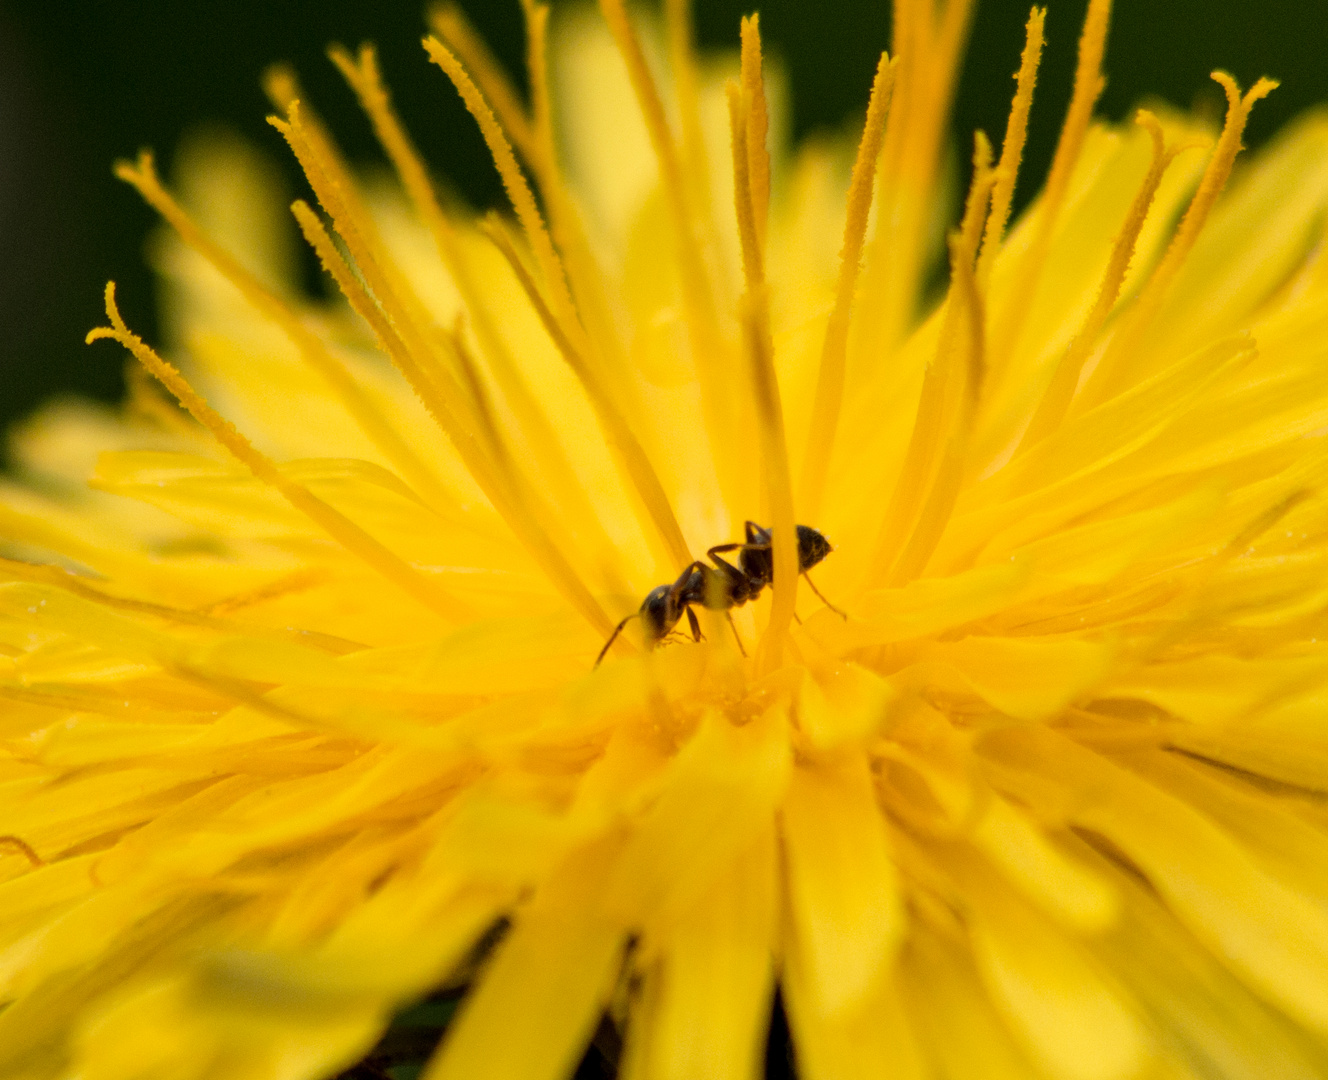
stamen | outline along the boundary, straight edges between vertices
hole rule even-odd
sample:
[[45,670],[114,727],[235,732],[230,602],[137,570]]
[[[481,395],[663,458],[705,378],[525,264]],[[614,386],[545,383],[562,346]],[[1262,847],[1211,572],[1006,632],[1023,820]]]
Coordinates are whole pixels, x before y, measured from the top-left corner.
[[761,448],[762,474],[772,520],[773,597],[769,622],[757,648],[757,672],[767,673],[779,667],[796,600],[798,568],[796,532],[786,437],[777,376],[774,367],[768,301],[750,170],[752,140],[763,137],[761,108],[743,87],[730,82],[728,89],[735,184],[735,208],[742,248],[747,287],[742,304],[743,329]]
[[[659,165],[664,189],[682,242],[681,255],[685,295],[704,327],[712,327],[716,324],[709,288],[702,290],[697,287],[707,279],[697,240],[692,214],[688,206],[680,159],[658,90],[650,73],[642,48],[628,17],[623,0],[601,0],[600,7],[626,64]],[[695,281],[689,281],[694,271],[702,276]]]
[[741,85],[747,103],[747,155],[753,219],[757,238],[763,249],[767,235],[771,181],[771,168],[768,140],[769,119],[762,67],[762,50],[759,27],[759,14],[754,14],[741,20]]
[[517,91],[481,36],[475,32],[464,12],[457,4],[449,2],[434,7],[429,13],[428,21],[435,34],[459,60],[472,77],[516,149],[532,167],[541,152],[535,129]]
[[256,589],[198,610],[190,610],[114,595],[93,587],[82,578],[60,567],[4,559],[0,559],[6,575],[11,578],[47,585],[112,610],[147,616],[180,625],[212,629],[231,634],[257,635],[321,649],[335,655],[346,655],[366,648],[365,644],[311,630],[286,627],[268,627],[239,623],[223,617],[247,606],[317,586],[333,578],[333,572],[325,567],[297,571]]
[[[982,131],[975,133],[974,173],[961,225],[950,240],[952,281],[935,357],[926,369],[912,433],[901,473],[883,519],[868,572],[869,587],[899,577],[891,571],[903,546],[918,548],[911,539],[928,514],[928,506],[938,507],[935,484],[947,490],[961,479],[944,470],[960,467],[972,419],[980,399],[985,363],[983,312],[972,269],[995,178],[991,166],[991,145]],[[952,387],[961,355],[965,373],[965,392],[957,403]],[[961,319],[968,323],[969,349],[961,348]],[[938,455],[942,457],[940,474],[936,474]]]
[[[482,290],[476,287],[472,265],[457,237],[456,230],[439,203],[422,159],[393,109],[389,95],[380,78],[374,50],[368,45],[361,47],[358,62],[337,45],[328,52],[357,95],[416,210],[429,229],[441,259],[456,285],[495,379],[537,461],[539,472],[553,481],[552,485],[563,498],[564,513],[589,533],[589,541],[600,553],[608,553],[614,547],[563,449],[496,327]],[[625,592],[614,560],[600,557],[611,592]]]
[[680,156],[668,123],[662,101],[626,11],[625,0],[600,0],[600,8],[626,65],[659,166],[663,191],[673,222],[678,245],[679,283],[687,319],[689,337],[720,488],[730,505],[739,505],[743,490],[742,443],[732,434],[748,426],[731,391],[734,379],[740,374],[721,338],[710,274],[703,259],[695,211],[690,205]]
[[960,233],[951,237],[952,303],[961,310],[968,330],[968,347],[963,350],[966,363],[965,393],[956,420],[951,426],[937,474],[913,531],[888,580],[890,586],[900,586],[914,579],[924,570],[942,536],[956,503],[964,477],[964,461],[972,434],[984,376],[984,324],[983,307],[974,271],[971,250]]
[[1213,603],[1221,601],[1221,594],[1210,587],[1218,574],[1235,559],[1246,553],[1259,538],[1273,528],[1291,512],[1314,494],[1309,488],[1295,488],[1253,519],[1207,560],[1186,583],[1182,595],[1193,601],[1175,621],[1165,626],[1155,635],[1134,648],[1132,657],[1138,665],[1147,664],[1178,643],[1209,619]]
[[[958,257],[970,272],[973,270],[984,223],[987,219],[991,196],[998,178],[991,166],[992,150],[990,142],[984,131],[978,130],[974,137],[975,147],[973,161],[974,174],[966,201],[964,214],[958,231],[959,241]],[[952,263],[956,254],[952,249]]]
[[555,318],[510,240],[492,216],[486,222],[485,231],[505,257],[558,350],[581,384],[598,418],[611,451],[642,503],[653,529],[645,530],[648,536],[657,531],[666,546],[669,558],[681,567],[690,563],[692,558],[665,491],[644,450],[621,414],[589,370],[584,359]]
[[1112,0],[1090,0],[1080,41],[1073,94],[1062,129],[1046,184],[1039,203],[1037,230],[1021,267],[1019,280],[1010,303],[1005,307],[1009,315],[993,336],[993,353],[998,363],[1011,355],[1016,348],[1044,267],[1053,232],[1063,206],[1069,183],[1090,124],[1093,110],[1105,84],[1101,71]]
[[432,471],[382,415],[346,368],[293,310],[200,229],[160,183],[151,153],[143,150],[136,165],[120,161],[115,168],[116,176],[133,186],[191,248],[208,260],[262,316],[275,323],[334,391],[351,417],[427,502],[441,510],[455,503]]
[[321,133],[321,125],[307,114],[299,101],[291,101],[288,108],[288,122],[269,116],[269,123],[281,133],[293,151],[321,205],[326,209],[373,298],[374,306],[379,306],[416,364],[427,363],[442,376],[442,359],[438,353],[436,339],[426,329],[433,321],[411,287],[396,268],[338,155]]
[[934,214],[934,194],[962,47],[974,8],[973,0],[949,0],[938,19],[932,0],[899,0],[893,11],[892,55],[901,58],[881,161],[879,207],[863,291],[870,299],[863,312],[864,342],[870,355],[891,351],[912,326],[928,260],[926,250]]
[[848,194],[845,230],[835,301],[826,329],[803,467],[801,491],[805,514],[814,519],[818,516],[842,404],[851,314],[872,199],[874,178],[883,143],[896,66],[884,52],[876,70],[866,119],[853,170]]
[[1121,231],[1116,240],[1093,308],[1062,358],[1020,443],[1020,450],[1035,444],[1059,426],[1067,411],[1078,384],[1082,369],[1117,299],[1135,250],[1135,246],[1165,171],[1176,155],[1188,146],[1165,148],[1162,125],[1150,111],[1139,109],[1135,121],[1147,129],[1152,138],[1153,154],[1149,170],[1130,208]]
[[[306,239],[355,312],[367,322],[384,350],[415,392],[441,430],[450,438],[464,456],[462,447],[476,442],[474,430],[461,425],[460,417],[466,414],[461,393],[448,372],[426,372],[421,366],[417,356],[402,339],[392,321],[341,254],[322,222],[304,200],[297,200],[292,206],[292,211]],[[486,454],[472,471],[481,487],[494,482],[494,475]]]
[[991,199],[991,206],[976,274],[979,286],[985,288],[1002,241],[1009,216],[1026,137],[1028,122],[1044,40],[1045,8],[1033,7],[1026,25],[1026,41],[1017,75],[1017,88],[1011,107]]
[[1224,88],[1228,102],[1228,113],[1214,153],[1168,250],[1146,289],[1151,293],[1165,293],[1192,248],[1210,213],[1225,186],[1236,157],[1243,147],[1241,140],[1252,106],[1280,85],[1274,80],[1262,77],[1242,98],[1237,82],[1226,72],[1216,71],[1210,76]]
[[126,410],[159,425],[163,429],[191,439],[197,434],[197,426],[173,399],[169,399],[160,385],[138,364],[127,367],[125,372],[126,392]]
[[[369,210],[360,197],[355,179],[335,143],[314,110],[300,99],[298,82],[293,72],[279,66],[268,70],[265,77],[265,89],[275,106],[298,132],[305,149],[305,158],[299,161],[321,202],[337,223],[337,229],[352,250],[354,261],[374,274],[373,290],[382,295],[390,294],[397,312],[404,320],[400,331],[421,355],[436,359],[431,338],[418,328],[431,326],[432,317],[410,283],[387,253]],[[282,124],[269,116],[269,122],[286,134]]]
[[684,168],[691,185],[689,196],[698,216],[703,221],[709,219],[710,191],[706,151],[700,113],[693,26],[690,0],[665,0],[665,19],[668,37],[670,61],[681,124],[682,158]]
[[546,228],[532,191],[513,154],[512,148],[488,104],[458,59],[435,38],[426,38],[424,44],[431,59],[446,73],[479,126],[509,197],[525,232],[552,298],[552,307],[567,334],[580,342],[582,332],[561,262]]
[[1043,217],[1040,228],[1043,233],[1049,234],[1059,212],[1090,123],[1094,107],[1105,85],[1101,70],[1111,10],[1111,0],[1090,0],[1079,44],[1077,65],[1073,93],[1045,187]]
[[222,616],[321,586],[331,580],[333,576],[328,570],[321,568],[309,568],[295,571],[253,589],[227,597],[203,608],[203,614],[210,616]]
[[[540,523],[541,516],[531,509],[536,502],[516,472],[507,473],[471,430],[457,422],[458,387],[451,387],[450,401],[417,365],[399,337],[342,258],[322,224],[307,205],[298,201],[292,208],[307,239],[356,312],[368,322],[384,351],[407,379],[431,415],[451,441],[467,470],[528,552],[572,606],[602,635],[614,625]],[[446,372],[439,372],[446,380],[451,378]]]
[[749,119],[751,115],[751,100],[745,89],[731,80],[726,87],[729,111],[734,174],[735,208],[746,285],[749,292],[760,290],[765,285],[764,258],[756,220],[752,186]]
[[781,666],[784,646],[796,601],[798,566],[795,518],[782,407],[769,336],[768,300],[763,286],[759,292],[746,294],[742,306],[744,336],[750,368],[762,456],[762,469],[772,522],[773,595],[769,622],[758,645],[757,672],[770,672]]
[[[537,182],[548,219],[550,233],[571,298],[571,308],[559,313],[589,364],[614,390],[624,408],[632,403],[633,384],[625,378],[617,327],[609,306],[603,277],[585,234],[576,203],[566,189],[559,165],[553,125],[547,54],[548,4],[521,0],[526,23],[527,63],[534,118],[528,118],[513,87],[458,10],[442,9],[434,23],[446,45],[453,49],[463,68],[474,78],[482,98],[494,108],[500,134],[506,134],[529,166]],[[583,508],[576,514],[579,519],[594,520]],[[540,271],[548,276],[548,263],[543,263]],[[538,239],[531,237],[539,255]],[[504,167],[495,154],[500,173]]]
[[106,312],[112,326],[94,329],[85,338],[89,342],[111,337],[133,354],[180,402],[200,424],[259,479],[276,489],[286,500],[351,552],[426,606],[453,623],[473,618],[471,610],[430,578],[422,574],[304,486],[286,477],[275,463],[250,443],[235,427],[221,417],[202,399],[178,370],[163,359],[127,328],[115,303],[115,286],[110,282],[105,293]]
[[1225,72],[1217,71],[1210,76],[1224,88],[1228,102],[1228,110],[1222,131],[1197,189],[1163,257],[1137,299],[1127,324],[1118,335],[1075,403],[1076,411],[1100,402],[1112,393],[1126,377],[1125,366],[1133,356],[1165,299],[1171,286],[1192,249],[1228,179],[1236,157],[1242,148],[1242,137],[1252,106],[1278,86],[1276,81],[1263,77],[1242,97],[1234,79]]
[[451,330],[441,332],[454,358],[462,392],[470,406],[469,412],[475,419],[486,444],[490,447],[497,467],[511,480],[515,471],[511,453],[502,431],[492,399],[477,361],[465,342],[463,333],[464,316],[459,312]]
[[567,189],[558,158],[553,122],[547,51],[549,5],[531,0],[521,0],[526,20],[527,60],[535,118],[535,136],[540,150],[533,169],[550,223],[551,232],[562,260],[580,320],[586,332],[583,344],[587,360],[624,410],[630,414],[638,399],[620,339],[620,330],[611,309],[603,273],[587,237],[576,200]]
[[527,66],[532,103],[534,136],[539,158],[543,165],[534,165],[537,174],[544,168],[556,168],[556,160],[547,56],[547,32],[550,9],[547,3],[540,3],[535,0],[521,0],[526,28],[527,54]]

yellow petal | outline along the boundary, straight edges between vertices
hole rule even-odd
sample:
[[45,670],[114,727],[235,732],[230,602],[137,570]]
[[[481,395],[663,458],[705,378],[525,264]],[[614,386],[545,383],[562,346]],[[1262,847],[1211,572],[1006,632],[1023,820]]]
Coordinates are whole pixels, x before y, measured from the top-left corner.
[[791,917],[802,961],[809,1008],[831,1017],[856,1012],[882,972],[892,966],[894,954],[905,928],[898,880],[889,849],[885,824],[876,803],[874,787],[865,756],[857,752],[840,761],[796,768],[783,804],[782,816]]

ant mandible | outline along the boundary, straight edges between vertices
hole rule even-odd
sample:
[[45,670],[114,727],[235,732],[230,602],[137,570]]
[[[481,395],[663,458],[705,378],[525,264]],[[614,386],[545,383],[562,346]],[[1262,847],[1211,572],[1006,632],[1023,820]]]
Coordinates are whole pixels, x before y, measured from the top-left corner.
[[[692,604],[726,613],[741,652],[747,655],[731,616],[731,609],[756,598],[765,587],[773,583],[772,530],[747,521],[745,525],[745,542],[716,545],[706,552],[714,567],[697,560],[688,565],[671,585],[659,585],[648,593],[638,611],[623,618],[615,628],[596,660],[597,667],[628,622],[635,617],[643,620],[647,647],[652,648],[671,633],[685,612],[694,642],[703,639]],[[833,549],[822,533],[808,526],[796,525],[799,574],[805,576],[808,570],[822,561]],[[846,619],[845,614],[828,602],[807,576],[812,591],[833,611]],[[721,553],[739,552],[737,567],[720,557]]]

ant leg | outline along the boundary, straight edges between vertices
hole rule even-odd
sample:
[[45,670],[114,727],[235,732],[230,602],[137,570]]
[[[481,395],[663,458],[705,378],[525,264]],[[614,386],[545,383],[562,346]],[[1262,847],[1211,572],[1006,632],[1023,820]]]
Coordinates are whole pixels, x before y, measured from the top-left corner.
[[746,658],[747,654],[743,645],[742,641],[732,617],[731,611],[726,611],[726,616],[729,622],[742,657]]
[[612,633],[610,637],[600,652],[591,670],[593,670],[597,668],[618,636],[625,626],[628,621],[639,616],[639,612],[628,615],[619,622]]
[[747,544],[752,545],[769,545],[772,530],[767,529],[749,520],[744,522],[744,531]]
[[740,579],[744,574],[738,567],[719,557],[719,553],[742,550],[748,545],[733,543],[713,546],[707,551],[707,555],[715,565],[723,572],[730,573]]
[[797,614],[796,609],[792,613],[793,618],[800,626],[802,623],[801,617]]
[[701,632],[698,620],[696,615],[692,608],[689,606],[685,609],[694,642],[699,642],[703,640],[703,636]]
[[805,571],[802,575],[817,597],[822,600],[826,607],[847,621],[847,617],[846,613],[828,601],[820,592]]
[[723,553],[741,550],[749,545],[738,543],[724,543],[726,544],[715,545],[707,550],[707,557],[717,564],[733,567],[724,560],[717,558],[719,553]]

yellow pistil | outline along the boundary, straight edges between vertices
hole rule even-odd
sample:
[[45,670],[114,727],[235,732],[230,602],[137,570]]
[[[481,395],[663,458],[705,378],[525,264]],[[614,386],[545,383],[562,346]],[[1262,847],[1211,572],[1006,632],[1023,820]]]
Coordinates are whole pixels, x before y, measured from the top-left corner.
[[546,228],[532,191],[494,114],[459,60],[438,39],[426,38],[425,47],[431,59],[446,73],[477,123],[498,169],[503,185],[521,223],[551,297],[551,305],[565,332],[575,340],[579,340],[583,334],[568,287],[563,267]]
[[985,289],[1007,225],[1027,132],[1027,127],[1044,40],[1043,33],[1047,9],[1033,7],[1026,26],[1026,39],[1019,70],[1016,75],[1016,91],[1009,115],[991,198],[991,204],[976,274],[977,282]]
[[758,13],[741,19],[740,83],[747,106],[747,134],[748,174],[756,239],[764,251],[768,227],[771,180],[771,166],[768,145],[769,117],[762,68],[762,54]]
[[991,351],[995,362],[1004,364],[1017,346],[1032,299],[1039,286],[1041,272],[1046,263],[1048,249],[1063,206],[1073,170],[1078,161],[1095,105],[1106,83],[1101,73],[1112,0],[1090,0],[1080,40],[1073,92],[1040,202],[1035,237],[1020,267],[1016,292],[1007,306],[1004,320],[993,328]]
[[[423,162],[392,107],[389,95],[382,83],[373,46],[364,45],[356,58],[337,46],[328,52],[356,94],[419,216],[427,226],[442,261],[455,282],[494,377],[538,462],[538,473],[551,478],[561,496],[564,513],[586,531],[596,552],[607,552],[613,547],[543,408],[537,402],[519,365],[494,325],[495,314],[477,281],[477,271],[462,247],[455,228],[442,209]],[[616,566],[602,559],[600,569],[614,592],[627,591]],[[557,532],[554,521],[540,518],[541,531]]]
[[535,165],[543,150],[536,128],[515,90],[483,40],[474,30],[461,7],[451,2],[435,6],[429,13],[429,21],[437,37],[458,59],[473,79],[482,95],[494,112],[505,133],[528,164]]
[[539,525],[540,514],[532,509],[539,501],[516,474],[494,459],[495,448],[484,446],[471,426],[460,420],[461,392],[446,372],[437,380],[426,373],[343,258],[325,229],[308,205],[297,201],[292,208],[305,237],[356,312],[369,324],[381,346],[413,388],[442,430],[446,433],[477,483],[529,552],[557,584],[569,602],[600,632],[607,635],[613,624],[569,560]]
[[741,315],[760,441],[764,491],[772,520],[773,599],[769,622],[758,648],[757,669],[764,674],[781,666],[784,642],[794,612],[798,574],[798,554],[783,408],[774,363],[759,211],[765,209],[768,198],[769,162],[766,146],[767,117],[762,79],[759,28],[755,18],[743,22],[743,82],[727,85],[735,182],[735,205],[746,283]]

